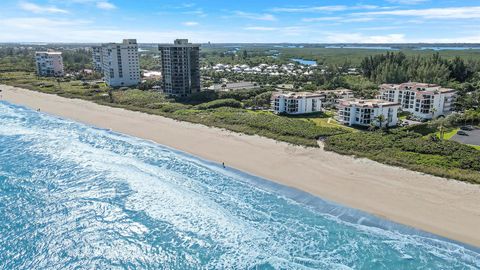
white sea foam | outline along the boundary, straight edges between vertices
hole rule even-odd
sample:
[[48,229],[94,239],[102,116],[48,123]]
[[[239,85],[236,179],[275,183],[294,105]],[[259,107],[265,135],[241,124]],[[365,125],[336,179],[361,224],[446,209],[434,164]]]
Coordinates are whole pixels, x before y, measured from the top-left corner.
[[[55,118],[20,108],[7,106],[0,103],[0,136],[17,136],[19,141],[24,141],[29,153],[46,157],[65,170],[72,168],[71,174],[75,181],[75,185],[52,195],[59,201],[68,196],[70,201],[63,201],[64,206],[71,209],[66,218],[55,221],[61,227],[55,235],[68,235],[74,239],[84,239],[85,243],[71,243],[68,238],[55,240],[44,246],[45,250],[51,245],[61,246],[70,243],[72,255],[74,245],[80,247],[84,258],[102,256],[111,261],[139,261],[146,265],[178,261],[183,261],[187,265],[205,269],[264,267],[303,269],[348,269],[363,268],[370,263],[379,263],[374,256],[385,256],[383,263],[401,263],[413,261],[426,267],[440,268],[448,264],[455,264],[458,268],[473,269],[480,266],[479,255],[456,244],[424,236],[387,230],[378,227],[362,225],[365,220],[358,219],[358,223],[345,221],[340,217],[349,211],[339,211],[339,217],[323,213],[279,194],[246,184],[252,182],[230,172],[225,174],[198,161],[145,141]],[[104,232],[116,232],[124,238],[144,239],[157,227],[129,219],[131,213],[144,213],[164,230],[173,232],[171,242],[183,250],[177,253],[158,245],[140,240],[132,242],[114,238]],[[95,187],[97,179],[108,182],[126,184],[131,191],[127,193],[104,187]],[[83,202],[82,198],[116,198],[118,192],[122,194],[122,203],[111,204],[109,200],[95,201],[95,208]],[[73,235],[68,226],[76,223],[78,219],[87,221],[90,227],[84,230],[82,235]],[[48,178],[62,178],[61,173],[47,171],[32,175],[36,179]],[[111,243],[107,245],[102,237],[106,237]],[[371,261],[364,260],[371,257]]]

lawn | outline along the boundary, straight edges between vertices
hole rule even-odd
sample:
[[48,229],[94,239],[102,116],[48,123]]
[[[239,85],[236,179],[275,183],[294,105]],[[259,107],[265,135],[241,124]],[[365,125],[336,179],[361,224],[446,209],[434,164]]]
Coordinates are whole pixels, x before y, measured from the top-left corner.
[[475,148],[475,149],[480,151],[480,145],[468,145],[470,146],[474,148]]
[[322,127],[336,128],[343,129],[349,132],[353,132],[357,131],[356,129],[346,126],[338,122],[334,117],[335,117],[335,113],[332,111],[324,111],[326,112],[313,113],[309,114],[297,115],[293,115],[283,116],[289,118],[300,119],[306,121],[315,123],[317,126]]
[[[443,139],[445,140],[449,140],[454,136],[455,136],[460,129],[461,128],[455,128],[450,130],[449,130],[444,133],[444,135]],[[439,139],[440,137],[440,132],[436,132],[435,134]]]

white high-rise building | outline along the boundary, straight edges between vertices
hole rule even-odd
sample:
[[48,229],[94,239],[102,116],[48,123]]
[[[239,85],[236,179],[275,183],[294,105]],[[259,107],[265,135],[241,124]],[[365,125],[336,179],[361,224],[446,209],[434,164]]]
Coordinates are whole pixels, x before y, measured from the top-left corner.
[[415,117],[423,119],[430,119],[447,115],[452,112],[452,104],[456,94],[456,90],[447,88],[442,88],[440,85],[421,83],[410,82],[396,85],[394,84],[384,84],[380,86],[380,93],[379,98],[388,101],[400,103],[402,110],[412,113]]
[[[382,100],[372,100],[350,99],[348,100],[341,100],[338,107],[337,120],[341,123],[348,125],[356,125],[365,126],[374,125],[378,127],[392,126],[396,126],[398,121],[397,114],[401,104]],[[379,116],[383,116],[383,119]]]
[[92,66],[94,70],[98,72],[102,72],[103,68],[102,57],[102,46],[95,46],[93,47],[92,48]]
[[318,112],[322,111],[321,100],[324,95],[307,92],[292,92],[288,93],[276,93],[272,94],[271,104],[273,109],[274,113],[299,114],[304,114],[309,113]]
[[37,74],[39,76],[49,76],[60,77],[64,76],[64,68],[62,54],[61,52],[36,52],[35,55]]
[[141,80],[139,63],[138,46],[135,39],[124,39],[122,43],[110,43],[102,45],[102,67],[105,81],[109,86],[114,87],[133,86],[139,84]]

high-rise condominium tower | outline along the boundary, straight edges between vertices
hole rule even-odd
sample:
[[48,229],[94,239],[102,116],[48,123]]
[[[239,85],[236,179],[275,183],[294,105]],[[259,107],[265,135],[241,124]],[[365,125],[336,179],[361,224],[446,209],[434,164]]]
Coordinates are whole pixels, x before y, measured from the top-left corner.
[[110,43],[102,45],[102,67],[104,75],[104,79],[107,84],[112,87],[133,86],[139,84],[141,79],[140,74],[139,62],[138,47],[137,43],[135,39],[124,39],[122,43]]
[[176,96],[188,96],[194,93],[200,92],[200,68],[199,57],[200,45],[189,43],[187,39],[178,39],[172,44],[163,44],[159,45],[159,50],[161,54],[163,85],[163,91],[168,94]]

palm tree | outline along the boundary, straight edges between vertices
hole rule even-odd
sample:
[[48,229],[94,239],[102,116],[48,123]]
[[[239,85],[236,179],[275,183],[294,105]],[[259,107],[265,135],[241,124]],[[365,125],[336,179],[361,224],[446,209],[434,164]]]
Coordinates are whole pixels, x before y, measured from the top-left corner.
[[438,128],[439,132],[440,139],[443,140],[444,140],[445,130],[445,126],[444,128],[443,122],[440,122],[440,124]]
[[[383,123],[386,122],[386,117],[382,114],[378,115],[376,118],[375,116],[376,121],[380,124],[380,128],[383,128]],[[388,123],[387,126],[388,128]]]
[[114,103],[113,92],[112,88],[109,88],[108,90],[108,94],[110,103]]
[[476,112],[473,110],[466,110],[464,114],[465,124],[466,126],[467,121],[470,120],[472,125],[473,125],[474,119],[475,121]]
[[432,107],[430,111],[432,115],[432,121],[434,118],[435,114],[437,111],[438,110],[434,107]]

